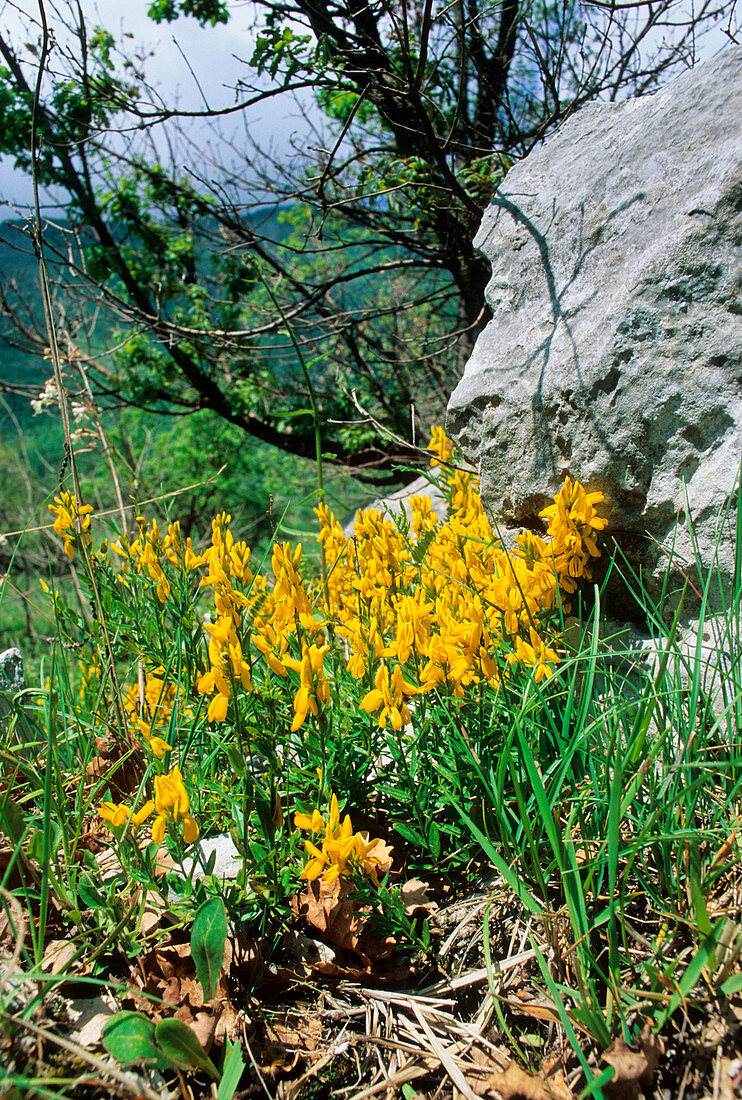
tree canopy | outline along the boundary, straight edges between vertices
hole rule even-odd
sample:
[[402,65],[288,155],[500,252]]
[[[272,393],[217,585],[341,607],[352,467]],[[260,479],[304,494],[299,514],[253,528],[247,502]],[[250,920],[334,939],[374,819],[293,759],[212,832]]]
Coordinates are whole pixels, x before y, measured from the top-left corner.
[[[733,6],[725,0],[703,0],[691,10],[672,0],[255,0],[244,70],[230,103],[184,112],[149,85],[141,59],[126,57],[109,29],[87,24],[80,3],[41,14],[54,36],[0,42],[1,150],[63,200],[67,246],[55,248],[63,284],[88,303],[85,310],[60,313],[61,346],[86,367],[97,394],[160,412],[183,414],[207,408],[253,437],[298,455],[314,454],[313,409],[322,418],[324,454],[362,473],[411,459],[414,436],[442,417],[448,395],[488,317],[483,295],[489,268],[471,244],[485,206],[511,163],[533,149],[566,117],[588,101],[648,94],[695,59],[704,31],[732,33]],[[308,137],[289,155],[257,147],[250,134],[251,115],[270,97],[298,96]],[[156,23],[190,17],[205,25],[229,21],[234,6],[224,0],[153,0],[148,12]],[[7,292],[1,306],[23,344],[42,347],[47,339]],[[194,116],[212,120],[208,148],[197,148],[186,126]],[[84,335],[101,306],[107,317],[106,338]],[[35,155],[29,141],[35,112],[38,139]]]

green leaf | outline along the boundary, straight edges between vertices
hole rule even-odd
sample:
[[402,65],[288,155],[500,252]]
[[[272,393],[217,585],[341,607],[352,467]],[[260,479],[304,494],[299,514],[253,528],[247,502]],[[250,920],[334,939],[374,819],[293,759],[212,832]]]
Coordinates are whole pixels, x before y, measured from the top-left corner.
[[227,930],[227,915],[223,901],[219,898],[211,898],[201,905],[196,914],[191,937],[191,952],[195,965],[197,979],[203,987],[205,997],[207,1001],[213,998],[222,967]]
[[221,1076],[194,1033],[185,1023],[173,1017],[162,1021],[155,1026],[155,1040],[163,1054],[176,1066],[201,1069],[208,1073],[214,1080],[219,1081]]
[[729,996],[742,990],[742,973],[737,973],[726,980],[721,986],[721,991],[725,996]]
[[238,776],[244,775],[246,768],[245,758],[236,745],[229,744],[226,751],[233,769]]
[[708,965],[717,945],[724,926],[724,919],[719,919],[707,936],[703,938],[695,955],[679,979],[676,979],[676,990],[669,1003],[656,1019],[655,1024],[655,1030],[659,1031],[691,993],[701,976],[703,969]]
[[424,838],[419,831],[415,830],[403,823],[399,822],[395,822],[393,827],[404,839],[418,847],[423,848],[427,846]]
[[160,1061],[160,1055],[155,1042],[155,1025],[150,1018],[141,1013],[130,1011],[116,1013],[105,1025],[103,1029],[102,1040],[106,1050],[122,1064],[128,1064],[147,1061]]
[[35,862],[43,864],[45,851],[44,850],[44,835],[42,830],[37,828],[32,832],[28,842],[27,853],[28,857]]
[[11,798],[6,798],[0,810],[0,826],[14,846],[21,842],[25,833],[25,817],[21,808]]
[[225,1057],[223,1065],[222,1078],[217,1091],[217,1100],[231,1100],[240,1082],[245,1066],[240,1043],[231,1044],[231,1050],[227,1041],[228,1052]]
[[432,857],[437,862],[439,858],[441,846],[439,829],[434,822],[431,822],[428,831],[428,843]]
[[454,799],[450,797],[449,802],[481,847],[484,852],[517,896],[519,900],[530,913],[539,917],[543,912],[543,906],[526,887],[516,870],[507,864],[489,839]]

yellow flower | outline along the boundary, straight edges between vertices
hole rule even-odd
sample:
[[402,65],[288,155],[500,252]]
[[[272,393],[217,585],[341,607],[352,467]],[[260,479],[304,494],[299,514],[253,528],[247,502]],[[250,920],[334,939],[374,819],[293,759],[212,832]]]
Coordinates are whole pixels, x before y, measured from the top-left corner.
[[86,546],[90,545],[90,514],[94,509],[89,505],[81,505],[69,491],[62,491],[59,496],[54,497],[54,504],[49,505],[49,509],[56,517],[53,527],[56,534],[63,539],[65,552],[70,558],[74,558],[75,545],[77,541]]
[[386,727],[387,719],[391,720],[392,727],[397,731],[412,720],[405,697],[418,694],[420,689],[404,680],[400,666],[396,665],[390,678],[386,664],[380,664],[375,679],[375,688],[368,692],[360,704],[360,709],[368,713],[372,713],[382,708],[377,721],[382,729]]
[[237,623],[232,615],[221,615],[216,624],[205,624],[205,628],[210,635],[209,646],[209,659],[211,666],[200,678],[197,684],[197,689],[202,695],[217,691],[209,706],[208,713],[208,721],[221,722],[226,718],[229,700],[233,687],[240,683],[245,690],[252,691],[251,670],[249,663],[244,659],[241,645],[237,633]]
[[155,777],[154,783],[155,789],[154,807],[158,814],[152,826],[152,839],[158,844],[162,842],[168,823],[172,822],[177,825],[182,823],[183,839],[187,845],[193,842],[199,837],[199,828],[195,820],[189,813],[189,798],[184,786],[179,767],[175,765],[167,775]]
[[582,577],[590,579],[589,560],[600,555],[594,538],[595,534],[605,528],[607,520],[597,515],[594,505],[605,500],[601,492],[588,493],[580,483],[567,477],[563,487],[554,499],[554,503],[541,511],[540,515],[549,520],[548,531],[552,541],[548,549],[552,555],[560,584],[569,594],[577,590],[576,580]]
[[291,726],[292,733],[300,728],[310,712],[314,717],[318,715],[320,705],[329,705],[331,698],[328,683],[324,674],[324,656],[330,646],[317,647],[316,645],[309,646],[303,643],[301,662],[289,657],[284,657],[284,664],[300,673],[300,686],[295,695],[294,702],[295,716]]
[[135,814],[132,809],[124,804],[117,804],[110,802],[103,802],[99,805],[98,812],[114,831],[128,826],[133,830],[139,827],[150,815],[155,807],[153,801],[149,801]]
[[329,885],[339,877],[361,871],[369,876],[375,884],[379,885],[378,870],[387,871],[391,865],[388,848],[382,856],[383,845],[379,839],[369,840],[367,833],[354,834],[350,817],[346,815],[341,826],[337,796],[333,793],[327,822],[316,808],[311,815],[302,813],[295,814],[295,827],[318,833],[324,829],[325,834],[320,847],[311,840],[305,840],[305,848],[310,858],[300,875],[304,880],[312,881],[320,877]]
[[440,426],[433,426],[431,429],[431,438],[427,449],[436,456],[430,460],[431,467],[435,467],[447,462],[453,453],[454,449],[454,444],[447,436],[444,429]]
[[141,719],[136,719],[136,723],[144,741],[158,759],[162,760],[166,752],[172,751],[172,746],[159,736],[151,734],[151,724]]
[[530,636],[530,644],[526,642],[519,636],[515,639],[515,652],[509,656],[510,663],[522,662],[526,667],[535,668],[534,678],[535,682],[539,683],[553,674],[553,666],[560,660],[557,653],[552,647],[551,649],[532,627],[529,632]]

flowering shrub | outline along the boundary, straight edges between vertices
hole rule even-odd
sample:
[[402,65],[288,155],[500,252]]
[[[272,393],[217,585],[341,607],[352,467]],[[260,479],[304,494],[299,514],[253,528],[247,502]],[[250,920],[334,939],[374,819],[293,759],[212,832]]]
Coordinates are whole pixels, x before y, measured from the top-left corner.
[[[129,1009],[107,1025],[112,1051],[128,1035],[142,1037],[173,1036],[174,1066],[185,1049],[220,1073],[183,1023],[192,1009],[174,1003],[155,939],[169,938],[179,960],[191,957],[198,980],[221,1020],[223,988],[243,997],[248,984],[343,975],[394,976],[404,947],[417,986],[425,958],[446,974],[453,938],[433,913],[436,905],[471,901],[478,926],[461,942],[477,976],[513,984],[495,958],[516,959],[524,989],[550,997],[549,1035],[558,1014],[593,1092],[606,1076],[589,1078],[600,1050],[606,1062],[614,1038],[659,1032],[686,1004],[702,1005],[711,986],[725,998],[739,994],[739,934],[719,965],[712,961],[729,929],[729,897],[734,898],[740,779],[740,663],[725,656],[740,649],[733,604],[723,624],[724,659],[709,682],[707,656],[675,641],[680,609],[664,635],[667,606],[636,592],[658,634],[658,661],[643,665],[603,634],[610,591],[579,593],[599,553],[602,496],[568,478],[541,515],[543,525],[503,544],[483,513],[473,472],[458,466],[454,444],[436,427],[430,442],[432,495],[417,494],[396,517],[368,508],[344,531],[319,493],[319,551],[277,537],[262,562],[234,535],[229,514],[215,516],[206,546],[185,539],[178,523],[137,518],[133,533],[98,542],[91,508],[63,490],[51,505],[57,534],[75,563],[79,609],[51,590],[58,637],[39,689],[23,693],[24,727],[10,714],[0,812],[8,870],[29,917],[29,952],[42,973],[47,941],[66,924],[112,984],[131,974],[135,996],[157,989],[155,1011],[176,1014],[157,1022]],[[507,1032],[510,1000],[491,984],[487,994]],[[646,952],[628,951],[639,918]],[[237,1045],[220,1059],[226,1078]],[[316,958],[316,936],[333,951]],[[180,984],[190,1007],[193,981]]]
[[[322,775],[368,812],[369,798],[361,795],[364,777],[375,775],[381,787],[393,768],[407,770],[414,826],[397,819],[393,828],[410,843],[439,848],[440,831],[424,802],[433,796],[435,762],[409,736],[430,726],[439,707],[457,724],[474,704],[481,715],[484,696],[515,690],[524,677],[545,685],[558,667],[562,611],[598,553],[595,539],[606,523],[594,510],[603,498],[569,479],[544,513],[546,535],[524,532],[509,550],[496,539],[480,501],[475,473],[452,464],[454,446],[439,427],[431,435],[431,477],[443,491],[448,507],[435,510],[428,495],[413,496],[397,517],[370,508],[357,514],[352,533],[347,535],[324,502],[316,508],[325,574],[306,568],[302,545],[275,541],[268,572],[253,567],[250,548],[232,535],[230,515],[223,513],[213,519],[210,543],[200,554],[172,522],[162,534],[156,522],[137,517],[137,538],[118,537],[109,551],[94,555],[111,610],[139,663],[139,683],[128,687],[123,702],[132,742],[143,744],[148,765],[140,790],[153,794],[140,808],[104,799],[98,814],[118,835],[132,833],[155,811],[152,840],[190,844],[200,835],[187,788],[199,790],[194,771],[209,753],[221,755],[240,793],[230,796],[229,782],[212,805],[200,794],[201,813],[229,817],[245,858],[261,873],[280,844],[289,863],[300,837],[286,835],[281,807],[286,797],[299,804],[294,826],[323,836],[305,842],[309,860],[301,874],[307,879],[362,875],[378,883],[380,843],[354,831],[333,793],[327,821],[316,807],[330,797]],[[64,493],[53,508],[70,556],[78,539],[90,540],[90,512]],[[305,776],[316,773],[321,777],[315,795]],[[248,773],[245,760],[259,761]]]

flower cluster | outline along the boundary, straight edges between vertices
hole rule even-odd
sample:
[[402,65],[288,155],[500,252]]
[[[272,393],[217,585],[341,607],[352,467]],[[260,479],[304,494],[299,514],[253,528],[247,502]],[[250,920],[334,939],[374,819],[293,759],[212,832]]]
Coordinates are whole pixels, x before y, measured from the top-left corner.
[[171,586],[164,567],[167,562],[188,571],[199,567],[205,560],[194,553],[190,538],[183,541],[178,521],[169,525],[165,537],[161,536],[157,521],[153,520],[150,528],[143,516],[137,516],[136,520],[139,531],[138,537],[133,542],[124,536],[111,548],[123,561],[122,572],[124,580],[130,563],[138,574],[145,574],[154,584],[159,603],[164,604],[171,591]]
[[317,834],[324,834],[317,841],[305,840],[305,847],[310,859],[300,875],[303,879],[311,881],[321,877],[328,886],[340,876],[349,876],[360,873],[367,875],[375,885],[379,885],[379,872],[386,873],[391,867],[390,849],[379,839],[370,840],[367,833],[354,833],[350,817],[346,815],[341,825],[338,801],[336,795],[332,793],[329,816],[326,820],[316,808],[312,814],[296,813],[294,821],[296,827]]
[[99,805],[98,813],[114,832],[126,828],[135,832],[155,811],[157,815],[151,829],[152,840],[159,844],[163,841],[167,827],[171,824],[182,830],[183,841],[187,844],[195,842],[199,835],[199,826],[190,813],[190,800],[184,785],[180,769],[175,765],[168,774],[155,776],[154,781],[154,799],[147,801],[136,813],[128,805],[103,802]]
[[[359,679],[373,671],[374,687],[361,699],[361,709],[378,715],[378,725],[399,728],[411,720],[407,701],[414,695],[443,691],[463,700],[468,689],[482,681],[496,685],[503,670],[517,666],[533,669],[537,682],[548,676],[559,658],[553,637],[546,625],[559,600],[559,583],[550,542],[526,532],[510,552],[497,543],[482,507],[474,473],[448,466],[440,476],[449,498],[448,515],[438,518],[427,495],[410,498],[407,515],[396,521],[372,509],[358,514],[352,536],[347,538],[327,507],[318,510],[329,573],[330,617],[347,650],[349,671]],[[435,462],[449,461],[453,446],[435,429],[431,443]],[[505,660],[497,664],[498,650]]]
[[208,648],[209,666],[198,682],[198,692],[212,696],[208,710],[209,721],[221,722],[226,719],[230,699],[239,684],[246,691],[252,691],[251,668],[248,654],[243,652],[242,627],[243,615],[249,612],[263,597],[265,589],[265,578],[254,575],[249,566],[251,550],[244,542],[236,542],[230,530],[231,517],[223,512],[212,521],[212,543],[199,560],[207,570],[199,585],[212,589],[217,622],[204,624],[209,637]]
[[179,694],[177,686],[154,674],[143,674],[142,691],[136,686],[130,686],[126,691],[123,702],[125,712],[129,715],[131,731],[138,734],[158,759],[163,759],[165,752],[170,751],[173,746],[159,734],[166,731]]
[[54,531],[64,542],[64,550],[70,559],[74,558],[75,548],[80,545],[89,546],[91,542],[90,527],[90,514],[93,510],[92,505],[83,505],[67,490],[61,492],[59,496],[54,497],[54,503],[48,507],[56,517],[53,527]]
[[[198,554],[174,522],[162,536],[156,522],[138,518],[138,538],[119,542],[124,585],[154,588],[159,604],[175,607],[180,592],[208,594],[213,605],[202,621],[202,663],[190,688],[208,699],[207,722],[228,723],[258,739],[264,734],[244,720],[268,703],[273,730],[281,726],[289,737],[307,726],[315,731],[294,744],[322,744],[335,719],[335,701],[354,679],[359,687],[350,701],[365,729],[391,729],[396,736],[415,721],[415,700],[424,716],[428,698],[451,698],[459,707],[525,673],[539,683],[551,676],[559,661],[561,611],[598,554],[597,537],[607,522],[595,512],[603,496],[569,479],[542,515],[548,527],[543,537],[526,530],[507,548],[495,536],[481,504],[475,472],[456,465],[454,445],[440,428],[434,428],[429,446],[434,479],[446,502],[434,505],[429,495],[412,496],[397,517],[373,508],[357,512],[352,532],[347,535],[324,502],[317,507],[324,572],[322,579],[307,570],[301,544],[274,543],[268,575],[252,570],[250,548],[232,536],[231,517],[224,512],[213,519],[210,544]],[[303,877],[328,881],[360,871],[377,881],[383,847],[352,829],[349,816],[341,824],[334,795],[327,820],[318,812],[296,815],[297,826],[319,835],[305,844],[311,857]],[[189,842],[199,835],[179,768],[154,778],[154,801],[136,812],[123,805],[104,803],[99,813],[114,827],[135,827],[157,810],[152,837],[160,842],[171,825]],[[139,691],[131,688],[125,704],[133,727],[155,756],[154,769],[172,747],[168,737],[177,690],[155,668]],[[90,516],[65,494],[59,501],[59,525],[87,533]],[[183,622],[182,602],[177,604],[177,621]]]
[[567,593],[573,593],[577,587],[576,581],[580,578],[590,579],[589,558],[596,558],[600,555],[595,540],[596,534],[605,528],[607,520],[596,515],[594,505],[604,500],[602,492],[587,493],[583,486],[567,477],[564,485],[554,500],[554,504],[547,507],[539,514],[549,520],[548,533],[552,540],[549,551],[553,556],[555,570],[560,585]]

